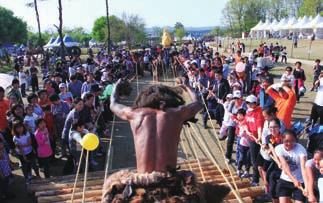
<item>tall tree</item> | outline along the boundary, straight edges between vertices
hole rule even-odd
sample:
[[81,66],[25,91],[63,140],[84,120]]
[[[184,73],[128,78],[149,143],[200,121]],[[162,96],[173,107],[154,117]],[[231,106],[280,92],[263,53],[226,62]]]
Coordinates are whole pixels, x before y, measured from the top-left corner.
[[269,19],[272,20],[274,19],[279,20],[288,16],[289,12],[288,11],[289,8],[288,1],[284,0],[269,0],[267,6],[267,13],[266,13]]
[[306,16],[304,15],[310,16],[314,16],[320,13],[323,9],[323,0],[304,0],[299,10],[299,16]]
[[[38,32],[38,41],[37,45],[41,47],[42,47],[42,43],[43,43],[41,30],[40,21],[38,9],[38,4],[37,0],[33,0],[33,2],[30,2],[26,4],[27,7],[31,7],[34,8],[37,22]],[[47,1],[45,0],[40,0],[43,1]]]
[[125,25],[125,39],[129,47],[130,48],[137,43],[143,43],[146,39],[145,29],[145,25],[144,20],[137,15],[128,15],[125,13],[123,13],[122,18],[123,21]]
[[180,42],[185,35],[186,33],[184,26],[181,22],[176,22],[174,28],[174,32],[175,36],[179,39]]
[[15,16],[13,12],[12,11],[0,6],[0,44],[7,43],[26,43],[27,39],[27,23],[25,22],[21,19]]
[[107,0],[105,0],[106,4],[106,16],[107,30],[107,34],[108,50],[108,54],[110,54],[111,50],[111,36],[110,27],[109,12],[109,1]]
[[65,45],[63,39],[63,16],[62,11],[63,9],[62,4],[62,0],[58,0],[58,4],[59,18],[59,26],[55,25],[54,25],[57,29],[59,37],[61,42],[60,47],[60,52],[61,60],[65,60]]

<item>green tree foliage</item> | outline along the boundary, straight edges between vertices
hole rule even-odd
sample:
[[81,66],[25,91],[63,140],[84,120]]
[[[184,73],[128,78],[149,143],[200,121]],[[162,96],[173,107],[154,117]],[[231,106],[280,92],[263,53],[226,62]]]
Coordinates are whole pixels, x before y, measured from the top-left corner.
[[323,0],[304,0],[299,10],[299,16],[314,16],[321,12],[323,9]]
[[22,20],[14,15],[13,12],[5,8],[0,6],[0,43],[25,43],[27,40],[27,35],[28,31],[27,30],[27,23]]
[[264,21],[267,19],[271,20],[271,21],[275,19],[278,20],[288,16],[298,17],[300,8],[303,2],[308,1],[323,1],[323,0],[228,0],[223,11],[223,20],[232,37],[240,37],[242,32],[249,32],[251,28],[257,24],[260,20]]
[[[37,47],[37,46],[39,43],[39,33],[31,32],[33,31],[28,31],[28,45],[32,47]],[[41,33],[42,36],[41,40],[41,44],[43,45],[47,43],[49,41],[50,37],[54,36],[53,33],[49,32],[50,31],[46,31]]]
[[[135,15],[128,15],[124,14],[121,19],[113,15],[109,16],[110,24],[111,39],[113,43],[117,43],[123,41],[127,41],[128,44],[131,45],[144,42],[146,39],[145,29],[145,25],[143,21],[139,16]],[[103,42],[107,40],[107,34],[106,17],[103,16],[95,20],[94,25],[92,30],[92,34],[93,38],[99,41]]]
[[183,24],[180,22],[176,22],[174,28],[174,33],[177,38],[181,41],[181,39],[185,36],[186,32],[186,31]]

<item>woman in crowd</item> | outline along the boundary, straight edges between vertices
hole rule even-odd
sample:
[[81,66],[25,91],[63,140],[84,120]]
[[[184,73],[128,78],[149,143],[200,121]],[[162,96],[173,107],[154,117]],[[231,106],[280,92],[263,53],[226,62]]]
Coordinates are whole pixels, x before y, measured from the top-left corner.
[[[226,161],[230,163],[232,160],[231,158],[233,150],[233,146],[235,138],[236,122],[234,122],[231,118],[231,121],[227,123],[226,123],[228,127],[227,134],[228,139],[227,140],[227,148],[225,156],[226,156]],[[246,103],[243,100],[241,92],[238,90],[233,92],[233,100],[229,106],[228,107],[228,112],[231,117],[236,115],[239,109],[244,108],[242,109],[247,109]]]
[[297,102],[299,102],[300,98],[300,97],[304,95],[303,89],[305,88],[304,83],[306,79],[305,73],[303,69],[302,68],[302,63],[298,61],[298,62],[295,63],[295,68],[293,72],[294,78],[295,80],[294,85],[295,93],[296,91]]
[[306,192],[308,200],[308,202],[318,202],[319,198],[318,187],[318,179],[320,175],[320,162],[323,158],[323,151],[321,150],[316,150],[314,153],[314,154],[313,158],[307,161],[305,167],[306,165],[306,180],[307,178],[306,185]]
[[[273,110],[271,115],[272,119],[270,121],[266,120],[266,124],[268,124],[268,131],[266,131],[267,135],[262,137],[262,141],[261,150],[257,160],[259,165],[258,166],[260,173],[261,177],[263,178],[266,189],[267,197],[275,203],[279,201],[276,189],[277,183],[280,177],[281,173],[281,165],[275,152],[274,149],[276,146],[282,143],[282,122],[277,118],[273,116],[274,112]],[[266,119],[268,119],[265,114],[267,114],[263,113]]]
[[275,152],[277,155],[281,164],[282,172],[279,180],[278,181],[276,190],[279,198],[279,203],[287,203],[291,202],[291,199],[295,199],[295,203],[305,202],[305,196],[303,195],[304,181],[306,181],[306,176],[305,165],[307,157],[307,153],[305,148],[301,144],[297,143],[297,137],[295,133],[290,130],[286,130],[283,136],[283,144],[278,145],[275,149]]

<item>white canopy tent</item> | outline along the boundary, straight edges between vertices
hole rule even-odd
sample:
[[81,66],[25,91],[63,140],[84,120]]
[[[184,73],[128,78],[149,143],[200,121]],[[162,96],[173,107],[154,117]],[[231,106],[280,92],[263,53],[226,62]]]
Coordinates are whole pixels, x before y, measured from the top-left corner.
[[264,29],[268,31],[273,31],[277,25],[278,23],[279,22],[275,19],[274,19],[271,24],[267,27]]
[[267,19],[265,22],[259,21],[257,25],[253,27],[250,31],[250,36],[254,38],[267,38],[270,34],[274,37],[287,37],[292,33],[297,35],[301,38],[306,38],[315,34],[318,39],[323,39],[323,17],[318,14],[315,18],[311,17],[304,16],[297,19],[294,17],[284,18],[279,21],[275,20],[271,22]]
[[250,34],[251,32],[251,37],[254,38],[254,37],[258,38],[260,36],[256,35],[259,33],[257,32],[259,27],[263,25],[264,23],[260,20],[257,25],[252,28],[251,27],[251,31]]
[[257,35],[258,35],[263,38],[266,38],[267,37],[267,33],[266,31],[267,27],[269,27],[271,23],[268,19],[262,24],[262,25],[257,28]]
[[51,37],[47,44],[43,46],[45,47],[43,48],[49,48],[53,46],[53,44],[56,40],[56,38],[55,37]]

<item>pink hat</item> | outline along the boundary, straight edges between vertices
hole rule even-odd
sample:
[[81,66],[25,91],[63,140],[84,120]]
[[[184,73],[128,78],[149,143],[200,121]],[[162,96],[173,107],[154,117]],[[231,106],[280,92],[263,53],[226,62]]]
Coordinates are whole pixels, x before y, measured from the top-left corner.
[[235,68],[236,72],[239,72],[240,73],[245,71],[245,67],[246,65],[244,63],[240,62],[238,62]]

